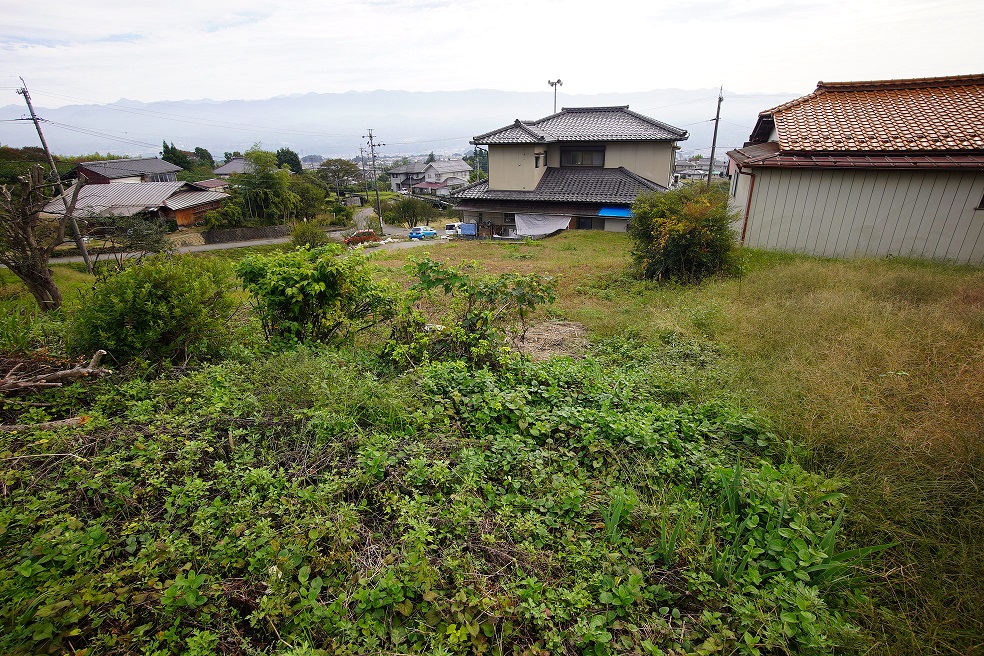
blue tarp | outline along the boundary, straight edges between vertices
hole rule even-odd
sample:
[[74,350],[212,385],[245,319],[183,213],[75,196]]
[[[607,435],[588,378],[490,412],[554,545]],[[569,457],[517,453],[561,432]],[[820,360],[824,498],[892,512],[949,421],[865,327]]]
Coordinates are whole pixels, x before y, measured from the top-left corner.
[[601,217],[631,218],[631,211],[629,208],[613,207],[602,207],[597,214]]
[[462,223],[460,227],[462,236],[477,236],[477,224],[473,223]]

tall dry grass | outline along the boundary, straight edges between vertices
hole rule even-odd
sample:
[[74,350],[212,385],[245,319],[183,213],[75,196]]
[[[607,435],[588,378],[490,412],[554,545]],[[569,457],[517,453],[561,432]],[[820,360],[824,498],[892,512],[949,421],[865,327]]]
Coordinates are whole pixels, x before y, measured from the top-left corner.
[[984,271],[911,262],[889,261],[838,262],[803,259],[751,272],[740,283],[721,284],[714,295],[724,311],[718,338],[733,348],[739,360],[740,381],[754,405],[772,419],[778,429],[809,448],[817,467],[848,480],[855,536],[861,542],[897,542],[900,546],[891,552],[870,610],[870,628],[879,632],[884,653],[978,653],[984,651],[984,375]]

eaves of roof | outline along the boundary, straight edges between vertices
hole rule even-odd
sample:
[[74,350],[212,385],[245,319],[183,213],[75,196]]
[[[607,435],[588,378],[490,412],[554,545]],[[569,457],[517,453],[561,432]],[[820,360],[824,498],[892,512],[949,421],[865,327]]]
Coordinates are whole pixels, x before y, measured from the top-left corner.
[[523,121],[517,118],[511,125],[474,137],[469,143],[476,144],[507,144],[598,141],[678,141],[687,139],[689,135],[686,131],[629,110],[627,105],[626,106],[564,108],[559,112],[540,119]]
[[984,154],[944,154],[940,153],[908,154],[891,153],[887,154],[835,153],[792,153],[780,152],[760,157],[747,159],[738,163],[743,167],[774,168],[827,169],[908,170],[957,170],[984,171]]
[[482,180],[452,192],[452,198],[464,200],[473,199],[504,201],[569,202],[581,202],[615,204],[631,204],[639,194],[657,191],[665,191],[666,188],[621,167],[608,169],[581,168],[551,168],[547,170],[534,190],[490,190],[488,180]]

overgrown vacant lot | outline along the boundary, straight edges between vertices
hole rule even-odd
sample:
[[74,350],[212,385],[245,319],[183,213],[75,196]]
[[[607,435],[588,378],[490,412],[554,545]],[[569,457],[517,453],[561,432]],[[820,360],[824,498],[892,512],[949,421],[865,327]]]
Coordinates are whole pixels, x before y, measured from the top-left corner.
[[[688,288],[638,282],[626,276],[628,241],[623,235],[580,232],[530,244],[458,243],[430,248],[434,260],[476,262],[479,273],[540,273],[558,277],[557,300],[541,317],[583,323],[592,337],[584,359],[532,363],[506,357],[489,369],[445,361],[399,369],[380,355],[385,328],[338,352],[306,348],[282,352],[262,346],[249,322],[221,358],[183,370],[125,371],[97,384],[45,393],[46,406],[4,405],[4,421],[30,422],[84,413],[90,420],[82,431],[0,433],[0,456],[5,463],[0,514],[0,652],[175,653],[620,653],[981,653],[983,572],[984,271],[898,261],[836,262],[756,252],[745,253],[742,276]],[[7,347],[58,343],[59,319],[31,322],[14,314],[2,332]],[[384,277],[409,286],[403,264],[422,249],[374,255]],[[78,271],[62,269],[60,280],[84,287]],[[890,543],[895,546],[863,556],[854,549]]]

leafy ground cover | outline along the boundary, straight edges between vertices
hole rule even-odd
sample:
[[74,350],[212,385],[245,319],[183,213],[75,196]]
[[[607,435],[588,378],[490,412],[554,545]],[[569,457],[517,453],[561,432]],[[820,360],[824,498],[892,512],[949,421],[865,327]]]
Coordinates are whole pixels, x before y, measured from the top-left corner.
[[[629,241],[622,235],[582,232],[532,244],[455,243],[432,249],[431,258],[452,264],[475,259],[485,273],[548,274],[556,280],[556,301],[542,316],[585,324],[592,338],[586,358],[533,363],[501,357],[477,368],[454,362],[428,362],[403,370],[379,354],[386,332],[366,333],[356,349],[273,351],[254,340],[226,350],[226,360],[152,375],[131,372],[91,386],[46,393],[43,406],[6,405],[4,421],[35,421],[85,414],[82,432],[0,433],[0,455],[6,468],[0,486],[0,652],[177,653],[627,653],[981,653],[981,583],[984,274],[980,270],[898,261],[828,261],[759,252],[744,252],[740,276],[688,287],[640,282],[626,276]],[[59,321],[18,314],[19,299],[6,299],[14,317],[0,327],[2,344],[58,347]],[[378,253],[383,278],[409,287],[406,253]],[[59,268],[59,276],[85,284],[76,270]]]

